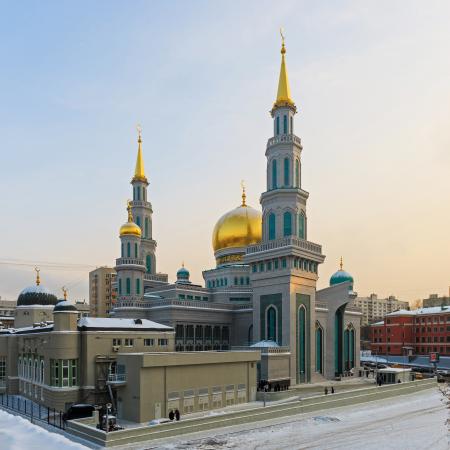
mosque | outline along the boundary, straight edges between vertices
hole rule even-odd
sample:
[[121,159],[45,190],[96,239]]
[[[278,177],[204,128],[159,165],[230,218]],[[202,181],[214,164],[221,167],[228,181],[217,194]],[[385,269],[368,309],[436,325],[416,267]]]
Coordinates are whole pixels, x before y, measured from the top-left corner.
[[321,245],[308,241],[307,201],[310,194],[302,188],[302,140],[293,132],[297,108],[291,96],[285,57],[286,49],[283,39],[281,50],[281,66],[276,99],[272,107],[273,135],[268,140],[265,152],[267,163],[267,186],[260,198],[262,212],[248,205],[244,187],[240,205],[219,217],[211,237],[217,267],[203,270],[204,286],[191,283],[188,269],[184,265],[177,271],[177,280],[173,283],[168,282],[168,275],[157,272],[156,247],[152,226],[153,209],[147,193],[149,183],[144,170],[141,133],[139,133],[136,167],[131,183],[133,190],[132,200],[128,204],[128,221],[120,228],[121,256],[116,260],[117,282],[117,303],[111,315],[118,318],[148,319],[175,328],[175,350],[183,351],[225,350],[250,347],[263,349],[262,354],[284,354],[282,369],[274,376],[266,375],[267,382],[285,386],[334,378],[347,373],[359,364],[359,350],[361,311],[349,305],[356,295],[353,289],[353,277],[341,268],[330,278],[330,287],[316,291],[319,266],[325,259]]

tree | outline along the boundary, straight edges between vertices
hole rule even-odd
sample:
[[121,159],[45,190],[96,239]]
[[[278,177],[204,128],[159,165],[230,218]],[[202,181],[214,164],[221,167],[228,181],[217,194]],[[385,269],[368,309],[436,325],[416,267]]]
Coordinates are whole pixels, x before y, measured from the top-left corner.
[[415,310],[416,309],[422,308],[422,301],[421,299],[417,299],[410,302],[411,309]]

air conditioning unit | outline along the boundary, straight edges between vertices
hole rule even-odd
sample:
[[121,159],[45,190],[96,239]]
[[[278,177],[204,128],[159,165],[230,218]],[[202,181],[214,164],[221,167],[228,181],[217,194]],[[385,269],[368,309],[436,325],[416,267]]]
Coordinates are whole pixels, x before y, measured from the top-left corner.
[[120,347],[118,346],[113,346],[112,348],[113,352],[118,352]]

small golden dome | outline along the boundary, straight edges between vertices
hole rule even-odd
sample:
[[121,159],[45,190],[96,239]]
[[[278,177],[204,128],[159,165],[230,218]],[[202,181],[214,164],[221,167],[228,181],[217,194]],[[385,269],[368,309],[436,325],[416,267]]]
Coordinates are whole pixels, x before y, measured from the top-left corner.
[[242,197],[243,199],[242,205],[230,211],[222,216],[215,225],[212,237],[213,248],[215,252],[221,249],[239,247],[245,247],[249,245],[256,244],[260,242],[262,238],[262,216],[261,212],[245,204],[245,190]]
[[132,235],[134,236],[141,237],[141,229],[138,225],[133,222],[133,219],[131,209],[131,203],[129,200],[127,208],[128,214],[128,221],[120,227],[120,237],[128,235]]

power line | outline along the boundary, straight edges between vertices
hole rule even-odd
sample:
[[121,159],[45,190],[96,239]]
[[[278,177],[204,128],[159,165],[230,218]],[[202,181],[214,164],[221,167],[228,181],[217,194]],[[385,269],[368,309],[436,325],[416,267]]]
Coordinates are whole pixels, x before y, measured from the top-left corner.
[[13,266],[34,267],[38,266],[50,270],[73,271],[83,271],[92,270],[99,266],[90,265],[86,264],[64,263],[43,261],[29,261],[25,260],[5,259],[0,259],[0,265]]

